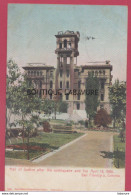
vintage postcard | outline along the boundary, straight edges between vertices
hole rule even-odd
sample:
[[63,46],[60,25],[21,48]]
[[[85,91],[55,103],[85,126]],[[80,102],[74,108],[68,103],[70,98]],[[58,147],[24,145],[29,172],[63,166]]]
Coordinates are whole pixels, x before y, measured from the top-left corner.
[[79,5],[45,4],[21,4],[9,3],[8,8],[7,39],[6,93],[6,118],[5,149],[5,191],[125,191],[125,186],[126,123],[127,65],[127,27],[128,11],[127,6],[114,5]]

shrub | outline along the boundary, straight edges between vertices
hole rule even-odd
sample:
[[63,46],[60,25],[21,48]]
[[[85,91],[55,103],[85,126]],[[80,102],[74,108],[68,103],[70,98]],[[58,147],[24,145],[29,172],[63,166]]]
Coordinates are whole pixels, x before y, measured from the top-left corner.
[[111,123],[111,118],[109,114],[108,114],[106,110],[102,109],[100,109],[95,116],[94,121],[95,125],[100,126],[107,127],[107,125]]
[[45,132],[49,132],[47,133],[52,132],[52,130],[49,122],[48,121],[44,121],[46,122],[43,122],[43,131]]

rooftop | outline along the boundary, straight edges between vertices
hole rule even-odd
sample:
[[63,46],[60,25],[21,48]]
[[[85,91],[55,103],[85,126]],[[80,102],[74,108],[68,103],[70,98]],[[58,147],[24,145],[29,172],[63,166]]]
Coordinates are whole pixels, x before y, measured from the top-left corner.
[[111,65],[109,60],[105,61],[101,61],[89,62],[87,64],[83,65],[76,66],[75,69],[83,68],[86,69],[97,69],[102,68],[111,69],[112,71],[112,65]]
[[108,60],[104,61],[98,61],[92,62],[88,62],[87,65],[92,65],[90,66],[94,65],[92,66],[101,65],[110,65],[110,61]]
[[44,63],[27,63],[27,66],[23,67],[23,69],[32,68],[43,68],[41,69],[48,68],[54,68],[54,66],[48,65],[47,65]]
[[80,34],[79,31],[76,32],[68,30],[64,32],[63,31],[59,31],[57,35],[55,35],[56,37],[69,36],[78,36],[76,37],[80,38]]

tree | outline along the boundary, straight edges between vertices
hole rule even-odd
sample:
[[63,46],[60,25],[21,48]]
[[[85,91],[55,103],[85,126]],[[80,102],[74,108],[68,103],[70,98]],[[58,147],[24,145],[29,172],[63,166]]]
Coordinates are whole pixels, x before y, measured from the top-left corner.
[[100,109],[95,116],[95,117],[94,121],[95,125],[106,127],[107,127],[107,125],[111,123],[111,118],[109,114],[108,114],[106,110],[102,109]]
[[67,113],[68,105],[68,103],[64,101],[60,100],[62,101],[59,102],[58,111],[63,113]]
[[41,110],[44,111],[45,114],[49,116],[49,114],[50,116],[53,111],[53,101],[48,99],[46,99],[42,100],[42,102],[41,107],[42,105]]
[[27,93],[27,89],[28,91],[29,87],[32,88],[33,88],[33,84],[31,84],[26,76],[27,75],[24,75],[22,80],[19,85],[19,89],[17,92],[16,97],[17,103],[20,119],[19,118],[16,122],[23,128],[22,134],[23,142],[24,145],[24,139],[26,134],[27,138],[27,159],[29,159],[29,140],[32,131],[37,129],[39,127],[40,123],[39,113],[41,110],[41,102],[42,102],[40,98],[39,98],[37,94],[35,95],[30,94],[29,96]]
[[85,102],[87,117],[89,117],[89,126],[90,124],[91,119],[95,116],[97,109],[97,108],[99,104],[98,96],[99,96],[99,79],[96,77],[91,73],[90,72],[86,80],[86,90],[90,91],[89,90],[97,91],[98,93],[96,94],[97,93],[91,94],[93,93],[86,94]]
[[67,113],[68,105],[66,102],[62,101],[60,95],[55,95],[54,97],[53,95],[53,100],[46,99],[43,101],[42,102],[42,109],[46,115],[51,115],[49,114],[54,113],[55,117],[56,120],[56,113],[59,112]]
[[117,79],[113,85],[109,88],[109,95],[110,103],[112,107],[112,117],[114,121],[113,123],[114,129],[116,126],[116,121],[119,120],[123,120],[125,118],[126,114],[126,82],[121,82]]
[[[22,128],[22,133],[23,145],[25,137],[27,137],[27,145],[28,151],[27,157],[29,160],[29,139],[31,135],[33,130],[35,130],[39,127],[40,123],[39,112],[41,111],[42,107],[42,102],[38,95],[29,95],[27,94],[27,90],[34,87],[32,83],[29,82],[28,78],[24,75],[21,74],[17,64],[12,60],[9,60],[7,64],[7,87],[6,91],[7,91],[6,99],[7,119],[7,123],[11,130],[12,125],[16,126],[17,125],[21,126]],[[12,123],[11,124],[10,118],[11,114],[17,115],[18,116],[16,120]]]
[[53,108],[55,116],[55,120],[56,118],[56,112],[57,112],[59,108],[60,96],[61,95],[55,95],[53,98]]
[[9,59],[7,63],[7,70],[6,87],[6,128],[8,128],[9,126],[10,134],[13,134],[12,130],[11,132],[11,127],[16,124],[11,122],[11,118],[12,114],[18,114],[18,109],[17,102],[16,98],[19,84],[20,83],[21,75],[20,71],[17,64],[11,59]]

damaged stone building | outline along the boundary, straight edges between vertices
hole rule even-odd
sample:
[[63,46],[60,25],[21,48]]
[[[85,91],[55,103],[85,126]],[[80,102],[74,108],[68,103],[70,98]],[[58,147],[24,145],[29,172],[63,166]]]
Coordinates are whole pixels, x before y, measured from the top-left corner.
[[[68,109],[68,113],[72,114],[73,110],[85,110],[85,93],[76,95],[65,93],[65,91],[71,90],[73,91],[74,89],[78,91],[80,90],[84,91],[86,86],[86,80],[90,72],[94,75],[99,78],[99,98],[100,104],[98,108],[102,107],[110,113],[109,94],[109,89],[108,89],[111,84],[112,77],[111,73],[112,69],[112,66],[109,61],[101,62],[95,62],[89,63],[85,65],[77,65],[77,57],[79,56],[78,45],[80,38],[80,32],[68,31],[64,32],[60,31],[56,36],[55,34],[56,40],[56,48],[55,52],[57,57],[57,67],[52,66],[39,63],[29,63],[27,66],[23,67],[28,77],[34,84],[35,88],[40,89],[44,89],[48,90],[53,89],[61,91],[61,99],[69,103]],[[47,98],[53,100],[53,93],[47,94],[43,93],[40,98]]]

